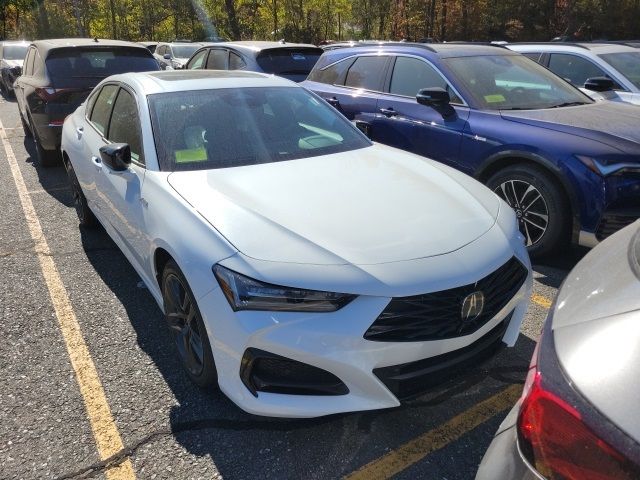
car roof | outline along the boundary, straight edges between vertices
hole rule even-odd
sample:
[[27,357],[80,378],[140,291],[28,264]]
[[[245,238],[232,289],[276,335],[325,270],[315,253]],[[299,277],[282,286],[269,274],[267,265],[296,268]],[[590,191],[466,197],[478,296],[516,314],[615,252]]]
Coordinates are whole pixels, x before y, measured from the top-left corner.
[[5,40],[0,42],[1,45],[29,45],[31,42],[27,40]]
[[559,52],[564,51],[568,52],[591,51],[595,54],[638,51],[634,47],[624,44],[609,42],[580,42],[576,43],[566,42],[525,42],[508,44],[507,47],[517,51],[542,51],[539,50]]
[[312,48],[320,50],[320,48],[312,44],[294,43],[271,41],[230,41],[222,43],[224,47],[229,46],[251,51],[258,52],[266,49],[281,48]]
[[131,47],[149,51],[144,46],[138,43],[125,41],[105,39],[77,38],[63,38],[57,39],[38,40],[31,43],[36,46],[42,54],[54,49],[72,47],[86,47],[90,46],[111,47]]
[[203,90],[225,88],[297,86],[296,83],[283,78],[272,75],[242,70],[169,70],[154,72],[138,72],[115,75],[108,80],[122,82],[138,90],[141,94],[148,95],[160,93],[199,90]]
[[372,44],[364,43],[360,45],[338,49],[328,50],[324,55],[340,54],[340,56],[347,56],[352,54],[376,52],[405,53],[411,52],[424,54],[426,52],[433,54],[441,58],[447,58],[471,56],[494,55],[515,55],[518,54],[501,46],[479,43],[424,43],[397,42],[393,43]]

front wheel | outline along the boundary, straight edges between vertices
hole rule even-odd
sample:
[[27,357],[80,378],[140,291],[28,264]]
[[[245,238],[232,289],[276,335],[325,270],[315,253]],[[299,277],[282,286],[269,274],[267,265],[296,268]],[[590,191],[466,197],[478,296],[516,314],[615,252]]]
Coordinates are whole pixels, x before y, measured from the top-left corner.
[[217,384],[217,373],[206,328],[192,292],[184,276],[175,261],[169,259],[162,273],[162,292],[166,322],[174,339],[181,362],[188,375],[194,383],[201,387],[209,387]]
[[66,162],[67,173],[73,198],[74,202],[74,206],[81,226],[92,228],[97,224],[97,219],[89,207],[85,196],[80,185],[70,160]]
[[520,230],[525,238],[527,248],[531,256],[541,256],[547,254],[561,246],[566,242],[569,229],[568,207],[562,192],[549,174],[538,168],[527,165],[513,165],[497,172],[487,181],[487,186],[513,208],[518,219]]

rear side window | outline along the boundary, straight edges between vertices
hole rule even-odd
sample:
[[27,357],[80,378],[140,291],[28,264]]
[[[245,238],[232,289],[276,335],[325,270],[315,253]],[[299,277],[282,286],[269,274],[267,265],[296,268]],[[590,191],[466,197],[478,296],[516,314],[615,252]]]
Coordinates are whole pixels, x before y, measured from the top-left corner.
[[452,103],[462,103],[460,99],[454,94],[452,90],[444,79],[434,68],[423,61],[415,58],[399,57],[396,60],[390,86],[390,93],[408,97],[415,97],[420,89],[435,87],[439,87],[449,92]]
[[126,89],[121,89],[115,102],[111,119],[110,126],[107,138],[112,142],[117,143],[126,143],[130,145],[132,159],[140,163],[144,163],[144,159],[139,124],[139,117],[136,102],[133,96]]
[[264,50],[257,56],[256,60],[263,72],[273,74],[287,78],[294,81],[302,81],[306,79],[323,52],[320,48],[274,48]]
[[97,97],[92,109],[89,120],[102,135],[104,135],[108,127],[114,100],[115,100],[118,89],[118,87],[114,85],[105,85]]
[[214,49],[210,51],[210,52],[206,68],[208,69],[223,70],[227,70],[227,58],[228,54],[226,50],[220,49]]
[[351,66],[355,59],[348,59],[336,63],[323,69],[314,69],[309,76],[308,80],[333,85],[339,83],[344,76],[347,69]]
[[520,53],[524,56],[539,63],[541,63],[540,61],[542,53],[540,52],[528,52],[524,53]]
[[606,76],[605,72],[600,68],[590,61],[576,55],[568,54],[554,54],[550,55],[549,69],[557,75],[569,81],[575,86],[582,87],[588,78]]
[[230,52],[229,59],[229,69],[232,70],[237,70],[242,69],[246,67],[246,64],[242,58],[238,55],[232,52]]
[[364,56],[358,58],[349,69],[345,81],[345,86],[364,89],[368,90],[381,91],[385,72],[385,66],[387,61],[387,57],[371,56]]
[[157,63],[149,51],[143,48],[111,47],[72,47],[53,50],[46,59],[47,69],[54,85],[58,86],[79,87],[88,87],[93,86],[106,77],[119,73],[134,72],[155,71],[159,69]]

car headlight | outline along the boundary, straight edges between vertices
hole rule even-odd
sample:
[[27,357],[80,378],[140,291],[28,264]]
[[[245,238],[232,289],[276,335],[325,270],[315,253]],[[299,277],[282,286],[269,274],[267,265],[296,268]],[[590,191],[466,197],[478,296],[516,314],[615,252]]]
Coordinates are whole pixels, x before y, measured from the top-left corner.
[[576,155],[576,158],[588,168],[595,173],[602,176],[607,176],[619,173],[629,172],[640,173],[640,163],[624,162],[608,162],[606,163],[592,157],[581,155]]
[[231,307],[234,311],[245,310],[302,312],[333,312],[345,306],[354,299],[357,295],[301,289],[270,284],[253,279],[228,269],[220,265],[213,265],[213,272],[221,288]]

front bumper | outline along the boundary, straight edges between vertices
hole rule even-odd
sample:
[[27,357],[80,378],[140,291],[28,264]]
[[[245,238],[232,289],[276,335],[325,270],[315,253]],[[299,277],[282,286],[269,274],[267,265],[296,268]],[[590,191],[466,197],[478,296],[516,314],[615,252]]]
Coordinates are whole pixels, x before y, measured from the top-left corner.
[[[527,308],[532,284],[530,265],[526,250],[518,238],[508,243],[503,236],[488,235],[483,239],[446,256],[451,270],[461,269],[459,285],[468,284],[472,261],[494,269],[515,255],[528,271],[525,282],[504,306],[481,327],[467,335],[439,340],[400,342],[372,341],[364,339],[365,333],[389,303],[392,298],[375,295],[362,295],[340,310],[330,313],[309,313],[245,311],[233,312],[219,287],[203,296],[198,302],[211,342],[221,390],[243,410],[258,415],[299,418],[320,416],[344,412],[379,409],[399,406],[402,393],[393,391],[378,374],[387,367],[400,367],[440,356],[443,362],[436,360],[438,373],[450,372],[462,362],[451,362],[451,356],[487,339],[489,334],[499,332],[487,348],[475,353],[493,353],[496,346],[514,344]],[[242,362],[247,349],[255,349],[306,364],[334,375],[345,385],[348,393],[337,395],[295,395],[261,391],[252,393],[241,378]],[[442,256],[411,262],[412,267],[424,272],[436,271],[435,265],[446,261]],[[417,383],[425,383],[419,363],[416,368],[410,367]],[[490,271],[477,273],[476,280],[487,275]]]

